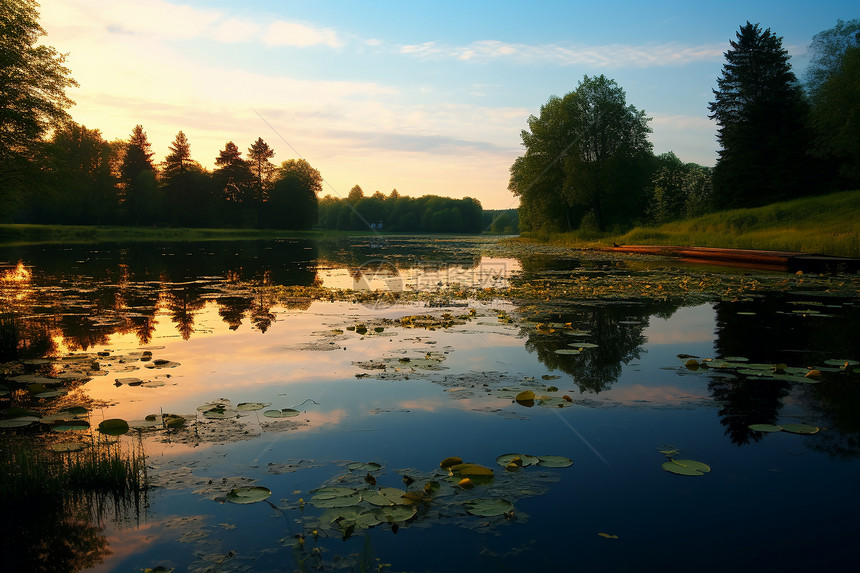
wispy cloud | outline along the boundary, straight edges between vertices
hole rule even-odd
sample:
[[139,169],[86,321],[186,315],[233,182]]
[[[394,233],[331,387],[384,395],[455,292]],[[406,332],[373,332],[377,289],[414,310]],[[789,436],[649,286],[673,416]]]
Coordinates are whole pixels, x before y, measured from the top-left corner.
[[620,44],[599,45],[532,45],[489,40],[483,40],[460,46],[439,44],[435,42],[400,46],[400,53],[424,59],[451,59],[463,61],[486,62],[505,59],[522,64],[581,65],[594,65],[611,68],[616,67],[646,67],[678,65],[701,61],[715,61],[721,58],[725,47],[721,44],[690,46],[673,43],[637,46]]
[[269,46],[291,46],[295,47],[326,46],[332,48],[340,48],[345,44],[335,29],[315,26],[311,23],[282,20],[268,20],[261,15],[255,18],[240,18],[216,9],[207,9],[173,3],[162,0],[115,0],[109,3],[96,3],[85,0],[66,0],[42,8],[43,17],[48,19],[47,25],[61,24],[68,29],[68,22],[74,22],[76,29],[104,30],[110,33],[153,39],[180,41],[203,39],[224,43],[259,42]]

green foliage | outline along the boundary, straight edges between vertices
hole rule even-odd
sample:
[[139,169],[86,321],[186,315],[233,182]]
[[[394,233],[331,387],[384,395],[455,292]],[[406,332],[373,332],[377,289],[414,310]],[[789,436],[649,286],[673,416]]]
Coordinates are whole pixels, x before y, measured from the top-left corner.
[[552,96],[540,110],[540,117],[529,116],[529,129],[521,132],[525,152],[511,167],[509,190],[520,199],[520,216],[522,229],[554,231],[577,228],[587,213],[591,213],[586,221],[602,230],[611,224],[628,220],[643,211],[647,197],[646,188],[650,173],[651,144],[646,140],[650,129],[644,112],[626,104],[626,94],[615,81],[601,75],[593,78],[585,76],[576,89],[563,97]]
[[270,192],[268,208],[266,210],[266,226],[271,228],[308,229],[317,223],[319,216],[319,202],[318,195],[322,189],[322,178],[319,171],[315,169],[304,159],[283,161],[275,176],[275,181]]
[[685,165],[672,152],[656,157],[658,166],[652,178],[652,197],[649,209],[650,218],[655,222],[661,223],[683,218],[695,217],[708,211],[711,203],[711,193],[712,169],[691,163]]
[[717,207],[725,208],[762,205],[772,201],[802,196],[813,190],[814,168],[807,155],[812,136],[806,126],[809,107],[789,63],[789,54],[782,46],[782,39],[767,29],[762,31],[758,25],[747,22],[736,34],[737,40],[729,42],[732,48],[725,53],[726,60],[714,94],[714,101],[709,103],[710,118],[718,124],[719,158],[714,173],[714,199]]
[[361,187],[355,186],[346,199],[339,199],[327,196],[321,200],[319,223],[326,230],[365,230],[378,229],[397,232],[422,233],[479,233],[484,229],[482,225],[482,208],[478,201],[469,197],[458,199],[429,195],[416,198],[401,196],[392,192],[388,197],[376,192],[372,197],[363,197],[356,199]]
[[834,27],[815,35],[809,47],[810,61],[806,76],[806,87],[808,92],[813,100],[817,99],[819,90],[830,77],[839,72],[845,52],[852,48],[860,47],[860,20],[854,19],[847,22],[839,19]]
[[[860,184],[860,40],[857,45],[851,46],[843,51],[837,65],[817,89],[811,121],[816,134],[814,153],[820,157],[831,160],[838,166],[838,172],[841,179],[839,186],[845,188],[853,188]],[[859,29],[860,21],[853,21]]]

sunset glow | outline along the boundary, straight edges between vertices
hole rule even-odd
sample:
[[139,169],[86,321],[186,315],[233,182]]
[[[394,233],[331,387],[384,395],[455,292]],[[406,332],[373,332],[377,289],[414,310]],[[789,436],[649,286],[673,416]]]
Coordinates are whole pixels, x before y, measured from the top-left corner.
[[811,36],[852,14],[849,2],[831,1],[815,4],[794,2],[722,3],[716,11],[694,3],[647,5],[623,2],[588,6],[563,3],[435,3],[424,6],[396,3],[287,3],[253,0],[238,6],[213,0],[119,0],[108,5],[90,0],[54,0],[40,7],[47,43],[68,54],[67,64],[80,87],[68,93],[77,104],[71,111],[74,121],[101,130],[106,139],[126,138],[137,123],[144,126],[159,161],[179,129],[188,135],[193,156],[208,169],[225,142],[232,140],[244,151],[259,136],[276,150],[275,162],[304,156],[326,180],[323,193],[343,198],[355,183],[368,192],[397,190],[404,195],[473,196],[487,209],[517,206],[507,188],[509,167],[521,151],[519,133],[550,96],[573,91],[583,75],[607,74],[626,89],[628,101],[652,117],[654,153],[673,151],[684,160],[711,166],[716,158],[715,126],[707,117],[707,106],[729,42],[738,26],[750,19],[784,37],[798,76],[802,77]]

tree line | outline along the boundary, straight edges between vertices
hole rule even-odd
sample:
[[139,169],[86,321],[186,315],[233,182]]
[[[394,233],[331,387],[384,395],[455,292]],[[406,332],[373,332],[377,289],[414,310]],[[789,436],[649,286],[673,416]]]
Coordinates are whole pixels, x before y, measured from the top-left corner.
[[320,223],[325,229],[365,230],[370,227],[409,232],[481,232],[481,205],[477,200],[427,196],[413,199],[396,194],[365,197],[357,185],[344,200],[327,196],[320,202],[323,178],[305,159],[291,159],[277,165],[271,161],[276,152],[261,138],[252,143],[245,154],[233,141],[228,141],[215,159],[215,169],[210,171],[192,158],[188,137],[179,130],[162,163],[154,163],[152,147],[142,126],[136,125],[127,140],[106,141],[99,131],[73,122],[66,110],[74,103],[66,96],[65,89],[77,85],[65,64],[65,56],[53,48],[39,44],[45,33],[38,22],[37,3],[33,0],[9,0],[0,13],[0,217],[0,222],[57,224],[308,229]]
[[520,199],[520,228],[527,231],[618,230],[638,224],[661,223],[724,209],[755,206],[804,196],[860,187],[860,20],[839,21],[835,27],[816,35],[810,47],[811,61],[805,86],[795,76],[780,37],[749,22],[741,26],[725,55],[726,61],[709,106],[709,118],[717,123],[718,160],[714,168],[683,162],[672,152],[655,156],[647,135],[651,132],[645,112],[627,103],[625,91],[615,81],[604,76],[584,77],[575,90],[562,97],[552,96],[536,116],[530,116],[521,136],[525,151],[510,167],[509,190]]
[[469,197],[458,199],[429,195],[415,198],[400,195],[395,188],[387,196],[378,190],[367,198],[360,186],[356,185],[350,191],[347,197],[342,199],[327,195],[320,202],[319,213],[319,223],[322,228],[332,230],[352,230],[371,229],[398,232],[455,233],[479,233],[483,231],[482,208],[479,201]]

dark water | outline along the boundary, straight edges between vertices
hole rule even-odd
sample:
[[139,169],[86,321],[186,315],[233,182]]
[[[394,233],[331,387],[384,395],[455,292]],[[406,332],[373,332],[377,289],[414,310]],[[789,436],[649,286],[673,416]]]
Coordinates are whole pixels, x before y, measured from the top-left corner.
[[[189,418],[189,428],[131,433],[142,436],[153,486],[144,505],[95,517],[51,515],[64,528],[34,519],[29,526],[58,570],[137,571],[161,565],[178,571],[847,571],[860,555],[855,517],[860,509],[860,308],[856,289],[759,292],[697,299],[573,297],[559,291],[526,300],[505,297],[503,287],[533,281],[621,273],[639,280],[623,261],[581,260],[569,254],[496,251],[486,241],[415,238],[145,245],[33,246],[0,249],[3,313],[16,316],[16,345],[1,345],[6,392],[1,407],[19,403],[51,410],[82,397],[94,400],[89,419],[143,420],[148,414],[177,413]],[[364,527],[322,520],[312,491],[325,486],[414,489],[439,481],[434,497],[419,504],[414,518]],[[22,384],[13,378],[27,373],[57,376],[69,368],[31,359],[79,353],[98,361],[98,351],[124,360],[102,358],[100,373],[67,385],[73,393],[53,399],[13,391]],[[457,486],[438,465],[453,455],[493,469],[494,478],[469,490]],[[4,516],[5,551],[25,569],[36,541]],[[509,452],[574,460],[568,468],[534,465],[508,472],[495,458]],[[268,500],[244,505],[223,501],[232,488],[254,484],[272,490]],[[506,515],[483,517],[467,512],[469,499],[505,499],[514,509]],[[711,471],[693,477],[663,471],[668,458],[705,462]],[[803,424],[818,430],[811,434],[751,430],[750,424]],[[220,399],[229,401],[227,419],[206,419],[199,407]],[[360,289],[386,289],[404,296],[382,302],[363,298]],[[48,425],[2,430],[10,438],[49,432]],[[262,413],[270,408],[299,410],[282,421]],[[378,462],[380,469],[349,469],[350,462]],[[518,392],[531,390],[535,405],[517,403]],[[238,403],[260,402],[271,406],[239,411]],[[169,366],[139,360],[142,349]],[[727,270],[690,269],[697,278]],[[452,293],[462,284],[473,288],[462,297]]]

